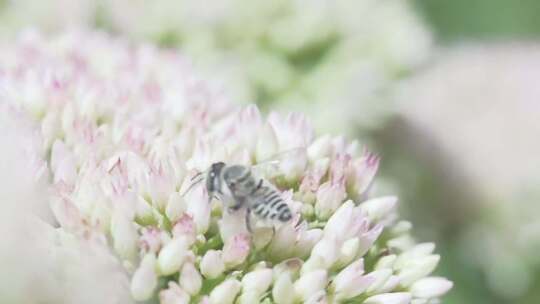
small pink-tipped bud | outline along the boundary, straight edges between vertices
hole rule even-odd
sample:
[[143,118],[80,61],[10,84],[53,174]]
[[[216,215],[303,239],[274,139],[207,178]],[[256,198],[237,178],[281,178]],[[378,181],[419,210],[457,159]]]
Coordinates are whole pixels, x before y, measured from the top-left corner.
[[186,239],[189,245],[193,244],[196,238],[196,229],[194,221],[192,217],[187,214],[183,214],[174,225],[172,229],[172,233],[174,238],[182,237]]
[[250,239],[248,235],[244,234],[240,234],[231,238],[227,241],[225,243],[222,256],[223,261],[228,269],[236,266],[244,262],[248,255],[250,250]]
[[423,298],[427,299],[440,297],[449,291],[453,287],[453,283],[445,278],[439,277],[430,277],[419,280],[412,285],[410,290],[413,296],[419,298]]
[[221,251],[209,250],[203,257],[200,263],[200,269],[203,276],[210,279],[216,278],[223,273],[225,269],[225,265],[222,259]]
[[133,275],[131,282],[131,293],[134,299],[138,301],[144,301],[149,299],[153,294],[157,286],[158,278],[155,270],[156,264],[156,259],[154,253],[147,253],[143,258],[139,267]]
[[334,183],[328,182],[323,183],[317,191],[315,208],[315,212],[318,218],[323,219],[328,219],[338,208],[346,197],[345,187],[342,182]]
[[187,255],[188,251],[188,241],[184,237],[179,237],[172,240],[163,247],[159,253],[158,260],[158,264],[160,273],[164,275],[169,275],[179,271]]
[[302,275],[294,284],[295,293],[299,299],[304,300],[304,301],[308,299],[314,294],[324,289],[327,283],[327,274],[326,270],[316,270]]
[[399,292],[395,293],[388,293],[376,295],[369,298],[364,301],[365,304],[409,304],[411,301],[411,294],[406,292]]
[[349,183],[354,192],[355,197],[359,198],[362,197],[369,188],[370,187],[378,169],[380,158],[376,155],[372,153],[366,151],[362,157],[354,161],[351,169],[348,175],[349,179]]
[[168,288],[163,290],[159,294],[160,304],[189,304],[190,299],[190,295],[183,290],[174,282],[168,282]]
[[192,262],[186,262],[182,267],[180,274],[179,281],[181,287],[188,293],[192,295],[198,294],[202,286],[202,278],[200,274],[197,270]]
[[234,279],[228,279],[223,282],[213,289],[210,295],[209,304],[232,304],[234,301],[241,288],[241,283]]
[[384,227],[382,224],[377,224],[367,232],[363,233],[359,236],[360,246],[359,244],[358,254],[359,256],[363,256],[372,246],[382,232]]

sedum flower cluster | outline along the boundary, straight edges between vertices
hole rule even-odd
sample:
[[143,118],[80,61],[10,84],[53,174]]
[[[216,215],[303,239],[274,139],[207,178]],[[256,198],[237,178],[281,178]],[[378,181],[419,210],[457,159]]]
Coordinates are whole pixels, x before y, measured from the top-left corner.
[[346,131],[355,132],[354,128],[359,125],[362,129],[379,127],[392,112],[388,94],[397,79],[420,64],[428,57],[431,47],[431,35],[414,11],[409,0],[382,1],[366,0],[283,0],[271,1],[223,0],[210,4],[189,0],[110,0],[106,1],[76,0],[51,0],[37,10],[35,1],[19,0],[4,4],[0,14],[12,28],[34,25],[52,31],[69,26],[101,27],[137,40],[152,41],[172,47],[179,46],[194,59],[198,69],[206,71],[207,77],[223,82],[235,99],[248,103],[256,101],[273,108],[278,107],[288,109],[292,107],[307,114],[319,129],[339,133]]
[[[27,32],[15,42],[0,47],[0,97],[6,107],[32,121],[37,139],[31,147],[37,159],[36,174],[47,180],[51,190],[50,207],[64,246],[83,244],[91,248],[110,248],[109,254],[120,266],[108,279],[129,277],[129,284],[116,283],[119,294],[127,290],[134,301],[149,303],[315,303],[418,304],[434,303],[453,286],[446,278],[430,276],[439,260],[432,243],[416,243],[410,234],[411,223],[399,219],[396,210],[397,198],[392,196],[370,198],[369,193],[379,162],[379,157],[340,137],[317,136],[303,115],[272,113],[264,118],[255,106],[239,107],[230,104],[222,93],[195,76],[185,58],[175,52],[159,50],[149,45],[135,46],[99,33],[72,33],[50,38]],[[278,156],[278,163],[259,173],[277,187],[295,215],[289,223],[264,223],[255,219],[252,233],[247,231],[243,211],[231,212],[217,199],[209,200],[203,183],[193,185],[193,177],[217,161],[250,166]],[[123,303],[120,294],[100,303]],[[87,256],[93,250],[83,250]]]

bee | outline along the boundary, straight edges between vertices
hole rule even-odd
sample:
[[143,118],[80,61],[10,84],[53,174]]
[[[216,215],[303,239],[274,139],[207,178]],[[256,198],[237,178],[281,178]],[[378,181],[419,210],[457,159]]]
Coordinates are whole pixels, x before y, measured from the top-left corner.
[[256,178],[253,174],[251,167],[240,165],[228,165],[223,162],[216,162],[211,165],[206,174],[203,178],[204,173],[197,174],[194,178],[201,176],[197,183],[205,179],[205,185],[210,201],[215,197],[229,197],[231,202],[228,208],[230,212],[238,211],[242,208],[246,208],[245,220],[248,231],[252,232],[250,218],[252,213],[258,218],[264,220],[268,219],[281,222],[287,222],[292,219],[292,214],[291,210],[287,204],[282,198],[280,193],[268,182],[262,178]]

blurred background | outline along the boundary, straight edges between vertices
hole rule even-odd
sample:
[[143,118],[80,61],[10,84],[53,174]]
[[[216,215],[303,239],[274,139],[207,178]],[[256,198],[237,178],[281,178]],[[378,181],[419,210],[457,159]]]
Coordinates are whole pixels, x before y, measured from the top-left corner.
[[239,102],[256,102],[265,110],[297,110],[309,115],[321,133],[346,134],[351,138],[357,138],[383,157],[376,192],[400,194],[402,214],[414,223],[418,240],[436,242],[442,258],[438,273],[455,281],[454,288],[443,303],[508,303],[531,304],[540,302],[540,164],[540,3],[536,0],[418,0],[414,1],[398,0],[281,0],[260,2],[245,0],[222,0],[207,4],[200,1],[175,0],[88,0],[14,1],[0,0],[0,38],[15,40],[18,33],[31,27],[49,33],[80,28],[95,28],[119,35],[138,43],[156,43],[164,48],[179,49],[192,59],[197,68]]

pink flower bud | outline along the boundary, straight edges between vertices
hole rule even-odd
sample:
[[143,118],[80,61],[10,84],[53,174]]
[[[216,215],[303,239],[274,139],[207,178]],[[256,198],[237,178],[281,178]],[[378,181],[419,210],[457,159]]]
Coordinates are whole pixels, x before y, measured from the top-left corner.
[[187,214],[183,214],[173,226],[172,231],[173,237],[177,238],[181,237],[185,238],[189,245],[194,244],[196,237],[196,230],[195,223],[192,217]]
[[232,212],[224,211],[222,216],[219,221],[219,225],[221,238],[226,244],[232,236],[233,237],[240,234],[244,234],[248,235],[248,233],[245,221],[245,210],[238,210],[240,211]]
[[332,151],[332,143],[331,138],[328,134],[318,138],[308,147],[307,151],[308,157],[311,162],[313,162],[317,161],[317,160],[325,157],[329,157]]
[[320,229],[311,229],[300,232],[300,235],[295,245],[294,254],[300,258],[304,258],[308,256],[315,245],[322,239],[323,235],[323,231]]
[[351,167],[348,175],[349,183],[354,191],[356,199],[362,197],[370,187],[378,169],[380,159],[376,154],[371,153],[366,150],[361,158],[354,161]]
[[326,182],[322,184],[317,192],[317,198],[315,206],[315,211],[318,218],[323,219],[328,219],[341,204],[346,197],[345,188],[344,184],[341,182],[333,184],[330,182]]
[[143,258],[139,267],[133,275],[131,283],[131,292],[134,299],[138,301],[144,301],[148,299],[153,295],[154,291],[157,287],[158,279],[155,269],[156,265],[156,259],[153,253],[147,253]]
[[240,234],[230,238],[225,242],[222,255],[222,259],[228,269],[236,266],[244,262],[248,255],[250,250],[250,239],[248,235],[244,234]]
[[317,259],[322,262],[321,266],[325,269],[329,269],[336,261],[338,257],[339,251],[339,245],[336,239],[332,238],[322,238],[313,248],[310,257],[306,264],[312,259]]

